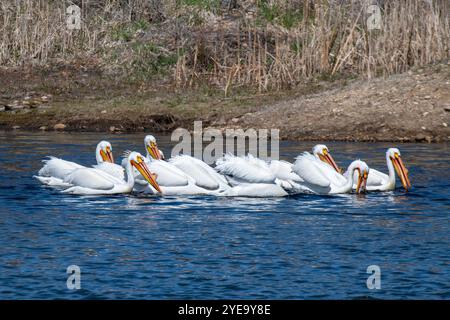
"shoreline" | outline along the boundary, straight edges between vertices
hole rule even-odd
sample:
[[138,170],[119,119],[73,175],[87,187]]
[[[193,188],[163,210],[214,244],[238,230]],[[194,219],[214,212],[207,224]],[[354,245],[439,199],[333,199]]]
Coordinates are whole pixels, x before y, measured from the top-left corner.
[[[412,143],[439,144],[449,144],[450,139],[429,139],[425,138],[421,139],[407,137],[398,139],[380,138],[375,137],[369,138],[337,138],[330,138],[326,136],[320,137],[295,137],[281,136],[280,134],[280,141],[316,142],[346,142],[365,143],[369,142],[380,143],[386,143],[388,142],[405,144]],[[17,129],[6,129],[0,127],[0,134],[18,133],[21,134],[37,134],[41,133],[52,134],[94,134],[131,135],[142,133],[143,134],[153,134],[165,136],[168,136],[172,133],[168,131],[122,131],[113,132],[107,131],[83,130],[45,130],[21,128]],[[189,134],[193,134],[193,130],[189,130]],[[228,128],[232,130],[236,128]],[[218,129],[209,127],[212,129]]]
[[245,91],[235,92],[229,97],[224,97],[223,92],[206,89],[195,89],[177,88],[154,81],[138,88],[136,84],[116,82],[102,74],[69,69],[48,71],[36,70],[0,69],[0,130],[41,131],[93,132],[110,133],[135,133],[140,132],[169,133],[177,128],[183,128],[192,131],[194,121],[203,121],[203,129],[280,129],[280,140],[318,141],[449,142],[450,136],[450,61],[415,69],[385,78],[324,81],[306,83],[291,91],[259,93]]

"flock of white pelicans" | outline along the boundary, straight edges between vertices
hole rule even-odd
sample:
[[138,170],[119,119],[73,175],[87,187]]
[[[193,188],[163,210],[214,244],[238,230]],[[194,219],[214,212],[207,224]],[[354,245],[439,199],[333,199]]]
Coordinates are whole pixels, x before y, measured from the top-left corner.
[[305,152],[298,156],[293,164],[286,161],[278,160],[265,161],[249,155],[240,157],[227,154],[217,160],[214,168],[199,159],[186,155],[176,156],[166,161],[153,136],[149,135],[144,138],[146,157],[137,152],[126,151],[121,165],[115,164],[111,144],[105,140],[98,143],[95,155],[97,164],[89,167],[54,157],[44,160],[44,165],[35,177],[43,184],[59,188],[65,193],[83,195],[100,195],[130,193],[141,193],[167,195],[202,195],[261,197],[278,197],[300,193],[333,194],[372,191],[387,191],[395,189],[396,177],[397,173],[403,186],[407,191],[411,186],[407,171],[397,148],[389,148],[386,153],[386,159],[388,174],[369,168],[367,164],[360,160],[353,161],[345,172],[339,168],[325,145],[316,145],[311,153]]

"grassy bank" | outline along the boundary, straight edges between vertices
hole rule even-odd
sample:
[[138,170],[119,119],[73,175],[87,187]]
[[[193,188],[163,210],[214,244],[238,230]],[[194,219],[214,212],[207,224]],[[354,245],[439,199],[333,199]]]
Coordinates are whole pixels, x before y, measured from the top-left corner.
[[[204,126],[227,127],[279,127],[283,136],[304,139],[427,141],[446,141],[450,135],[447,128],[450,99],[445,92],[449,91],[448,60],[450,56],[450,3],[444,0],[426,1],[378,1],[242,0],[139,0],[71,1],[24,0],[1,2],[0,8],[0,127],[51,130],[56,126],[68,130],[113,131],[169,131],[179,126],[191,128],[193,120],[204,120]],[[67,7],[73,3],[80,8],[81,30],[72,30],[67,27]],[[396,122],[407,121],[407,130],[385,119],[401,113],[409,115]],[[367,87],[388,94],[380,95],[370,89],[358,91],[357,98],[351,99],[356,91],[352,86]],[[349,131],[339,124],[351,121],[357,130]],[[344,97],[336,100],[332,96],[336,94]]]
[[[369,78],[403,72],[412,67],[443,60],[449,57],[450,31],[450,6],[447,0],[373,1],[376,6],[368,7],[369,1],[250,0],[243,1],[223,0],[144,0],[69,1],[23,0],[3,2],[0,6],[0,64],[4,66],[49,65],[56,61],[74,64],[87,59],[98,65],[103,72],[123,81],[142,83],[161,81],[181,87],[199,87],[206,84],[221,91],[227,96],[244,87],[264,91],[291,89],[304,82],[314,78],[359,77]],[[68,30],[66,9],[72,2],[81,8],[81,30]]]

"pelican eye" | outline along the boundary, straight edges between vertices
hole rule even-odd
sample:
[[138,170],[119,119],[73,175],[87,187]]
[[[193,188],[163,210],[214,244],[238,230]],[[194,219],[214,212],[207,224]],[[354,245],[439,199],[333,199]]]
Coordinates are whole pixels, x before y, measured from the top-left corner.
[[325,155],[327,155],[328,152],[327,149],[323,149],[322,153]]

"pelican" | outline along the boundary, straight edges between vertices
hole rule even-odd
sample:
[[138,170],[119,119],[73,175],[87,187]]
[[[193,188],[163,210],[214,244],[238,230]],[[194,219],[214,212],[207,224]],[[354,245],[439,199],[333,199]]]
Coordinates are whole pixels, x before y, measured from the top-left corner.
[[203,161],[188,155],[179,155],[169,159],[169,163],[176,167],[180,170],[194,179],[199,187],[210,190],[214,190],[218,192],[229,188],[226,178],[219,174],[211,167]]
[[157,144],[156,139],[153,135],[148,135],[144,138],[144,142],[147,153],[147,158],[152,158],[158,160],[164,160],[164,156],[163,152],[159,149]]
[[[231,185],[238,185],[242,183],[275,183],[290,193],[304,192],[309,190],[304,188],[302,184],[303,180],[293,171],[292,164],[286,161],[280,160],[273,160],[266,162],[260,159],[256,158],[250,154],[244,157],[235,157],[231,155],[227,155],[217,161],[216,169],[220,172],[226,175],[226,176]],[[326,146],[322,144],[317,144],[312,150],[314,157],[331,167],[341,174],[341,170],[337,165]]]
[[[301,193],[311,191],[303,186],[304,181],[298,174],[293,171],[293,165],[287,161],[279,160],[273,160],[266,162],[249,154],[246,156],[238,157],[231,155],[226,155],[222,158],[216,161],[216,170],[225,175],[231,185],[236,186],[243,183],[276,185],[289,194]],[[285,195],[284,192],[275,192],[276,196]]]
[[92,166],[95,168],[105,172],[121,180],[125,180],[125,172],[124,168],[120,165],[114,163],[114,159],[112,151],[112,145],[107,141],[102,141],[97,145],[96,152],[96,157],[97,165]]
[[[304,191],[302,185],[298,183],[304,181],[293,171],[292,164],[286,161],[280,160],[270,160],[269,165],[270,170],[276,178],[276,183],[281,185],[285,189],[291,192],[300,192]],[[331,155],[327,146],[323,144],[316,144],[312,149],[313,154],[317,159],[330,166],[339,173],[342,173],[342,171],[338,166]]]
[[[386,152],[386,161],[388,169],[388,175],[377,170],[371,168],[367,181],[367,191],[390,191],[395,189],[395,185],[396,181],[395,173],[396,171],[403,186],[406,191],[411,188],[411,184],[408,175],[408,171],[404,165],[401,156],[399,149],[395,148],[389,148]],[[349,174],[346,171],[345,175]]]
[[[39,170],[38,175],[34,177],[44,184],[56,186],[63,186],[67,185],[63,181],[66,176],[76,169],[81,169],[86,167],[73,162],[61,159],[56,157],[50,156],[49,159],[43,160],[44,166]],[[122,180],[124,179],[124,171],[122,167],[113,163],[114,159],[112,152],[112,147],[110,143],[106,141],[100,141],[97,145],[95,153],[95,157],[97,163],[96,167],[101,170],[111,174]]]
[[315,157],[323,162],[328,164],[335,169],[337,173],[342,173],[342,171],[336,163],[331,155],[327,146],[323,144],[318,144],[313,147],[312,152]]
[[[191,156],[185,155],[178,155],[168,160],[168,162],[164,162],[167,166],[176,169],[176,172],[181,173],[193,179],[198,187],[212,191],[220,191],[229,188],[229,186],[225,178],[204,162]],[[149,160],[150,166],[156,166],[157,164],[161,164],[162,161],[157,161],[163,159],[163,154],[161,150],[159,150],[155,137],[151,135],[147,135],[144,140],[145,147],[147,151],[147,159]]]
[[[206,165],[202,161],[186,156],[179,158],[173,159],[169,162],[162,160],[162,153],[158,148],[156,140],[153,136],[149,135],[144,138],[144,145],[147,152],[146,163],[150,170],[156,174],[156,179],[161,189],[162,194],[167,195],[189,195],[208,194],[216,195],[222,191],[224,186],[215,180],[216,177],[211,176],[206,169],[201,166],[197,161]],[[135,172],[136,183],[135,190],[139,192],[149,193],[153,192],[152,188],[148,186],[147,182],[140,176],[138,172]],[[182,170],[186,165],[190,165],[189,174]],[[212,168],[212,172],[217,175]],[[181,165],[180,169],[177,165]],[[194,173],[202,173],[198,175]]]
[[[198,190],[202,190],[202,194],[212,194],[218,196],[226,196],[233,197],[237,196],[248,197],[260,197],[283,196],[288,194],[279,186],[274,184],[266,183],[257,184],[255,183],[247,183],[243,182],[238,185],[230,186],[226,177],[217,172],[210,166],[201,160],[187,155],[178,155],[168,160],[169,164],[175,167],[186,175],[195,182],[195,186]],[[148,158],[152,160],[148,166],[157,173],[159,178],[162,174],[158,174],[157,169],[151,165],[158,163],[158,152],[156,143],[156,139],[152,136],[147,136],[145,140]],[[162,192],[175,192],[180,191],[180,193],[189,194],[186,189],[171,187],[173,188],[161,186]]]
[[245,156],[240,157],[228,154],[217,160],[215,170],[225,176],[229,183],[234,188],[227,193],[232,194],[251,196],[284,196],[288,195],[285,189],[291,189],[293,182],[300,178],[293,172],[289,163],[282,161],[275,160],[268,163],[249,154]]
[[349,166],[347,170],[350,174],[346,177],[335,171],[335,169],[307,152],[295,158],[296,160],[293,166],[293,171],[304,181],[300,184],[311,192],[319,194],[332,194],[347,193],[352,191],[354,177],[356,176],[357,181],[356,192],[359,193],[365,190],[367,179],[369,172],[369,168],[365,162],[358,160],[353,161]]
[[137,169],[138,171],[156,192],[161,192],[155,176],[146,165],[144,157],[139,152],[131,152],[127,158],[126,172],[127,174],[127,181],[119,179],[101,170],[94,168],[79,168],[74,170],[64,178],[64,182],[72,186],[62,192],[65,193],[83,195],[97,195],[116,194],[131,193],[135,183],[133,168]]
[[216,171],[204,162],[198,159],[185,155],[181,155],[170,159],[169,161],[193,177],[199,183],[205,187],[213,188],[217,190],[215,195],[219,196],[234,197],[273,197],[284,196],[288,194],[280,186],[273,183],[270,179],[266,179],[265,182],[261,179],[259,184],[248,177],[248,180],[242,179],[240,182],[238,178],[234,179],[231,177],[223,175],[225,171],[221,172],[215,167]]

